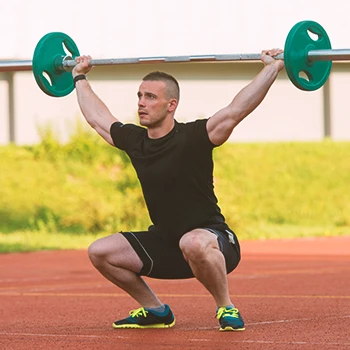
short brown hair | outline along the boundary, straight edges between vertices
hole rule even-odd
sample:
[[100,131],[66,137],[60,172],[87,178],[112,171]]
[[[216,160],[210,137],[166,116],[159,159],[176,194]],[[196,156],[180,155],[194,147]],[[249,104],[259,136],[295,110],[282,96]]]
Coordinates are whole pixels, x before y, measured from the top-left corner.
[[180,91],[178,81],[171,75],[164,72],[159,71],[155,71],[150,73],[149,73],[141,80],[146,81],[162,81],[166,84],[167,88],[167,92],[169,96],[169,98],[174,98],[178,101],[179,101],[180,95]]

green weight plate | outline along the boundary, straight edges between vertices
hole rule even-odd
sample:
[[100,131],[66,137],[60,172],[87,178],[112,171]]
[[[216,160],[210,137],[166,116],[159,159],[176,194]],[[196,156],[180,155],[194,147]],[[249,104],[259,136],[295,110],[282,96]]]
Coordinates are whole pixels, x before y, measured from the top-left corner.
[[[303,21],[298,23],[292,28],[287,37],[284,50],[284,62],[287,73],[290,79],[295,86],[302,90],[309,91],[317,90],[324,85],[328,78],[332,67],[332,61],[310,61],[308,57],[308,52],[314,50],[326,50],[331,49],[331,44],[328,35],[321,25],[312,21]],[[315,40],[309,35],[309,31],[317,36]]]
[[33,72],[35,79],[41,90],[50,96],[57,97],[67,96],[74,88],[74,84],[71,72],[66,72],[63,68],[62,63],[67,54],[63,47],[69,52],[72,59],[79,55],[79,51],[73,40],[66,34],[59,32],[53,32],[45,35],[38,43],[34,52],[32,64]]

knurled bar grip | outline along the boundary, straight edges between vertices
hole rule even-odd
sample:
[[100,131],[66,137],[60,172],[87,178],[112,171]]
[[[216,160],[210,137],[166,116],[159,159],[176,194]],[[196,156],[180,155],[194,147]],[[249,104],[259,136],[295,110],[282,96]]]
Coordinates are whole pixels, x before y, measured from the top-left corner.
[[[224,54],[220,55],[206,55],[184,56],[153,57],[135,58],[126,58],[104,59],[91,59],[91,65],[118,65],[127,64],[158,63],[203,62],[209,62],[252,61],[257,61],[261,59],[261,54]],[[350,49],[338,49],[336,50],[333,49],[329,50],[313,50],[309,51],[307,56],[310,61],[345,60],[350,60]],[[62,67],[73,67],[77,64],[75,60],[64,60],[62,63]],[[284,54],[275,55],[275,59],[284,59]]]

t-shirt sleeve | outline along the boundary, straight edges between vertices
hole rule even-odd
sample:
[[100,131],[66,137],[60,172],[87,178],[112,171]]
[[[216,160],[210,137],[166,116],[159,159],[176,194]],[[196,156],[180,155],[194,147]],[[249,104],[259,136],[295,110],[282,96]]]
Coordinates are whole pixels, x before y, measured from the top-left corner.
[[140,134],[142,128],[139,127],[133,124],[124,124],[120,122],[116,122],[111,125],[110,132],[110,134],[112,138],[114,144],[116,148],[126,151],[128,151],[129,146],[135,143]]
[[217,146],[215,145],[210,141],[206,126],[207,124],[208,119],[201,119],[197,120],[192,123],[191,134],[190,136],[191,140],[192,147],[199,150],[204,149],[212,149]]

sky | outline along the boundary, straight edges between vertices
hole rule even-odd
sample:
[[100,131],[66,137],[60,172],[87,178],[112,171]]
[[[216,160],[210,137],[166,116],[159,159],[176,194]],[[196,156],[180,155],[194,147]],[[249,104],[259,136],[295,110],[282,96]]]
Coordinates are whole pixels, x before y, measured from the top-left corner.
[[31,59],[37,42],[47,33],[59,31],[68,34],[76,43],[81,54],[89,54],[95,58],[137,57],[206,54],[245,53],[259,53],[263,49],[278,47],[283,48],[288,33],[294,24],[302,20],[313,20],[321,24],[329,35],[333,48],[347,48],[348,36],[350,32],[350,21],[348,17],[350,6],[350,0],[335,0],[331,2],[322,0],[288,0],[284,1],[260,0],[241,1],[231,0],[178,0],[174,1],[162,0],[108,0],[90,1],[10,0],[1,0],[0,23],[1,36],[0,59]]

